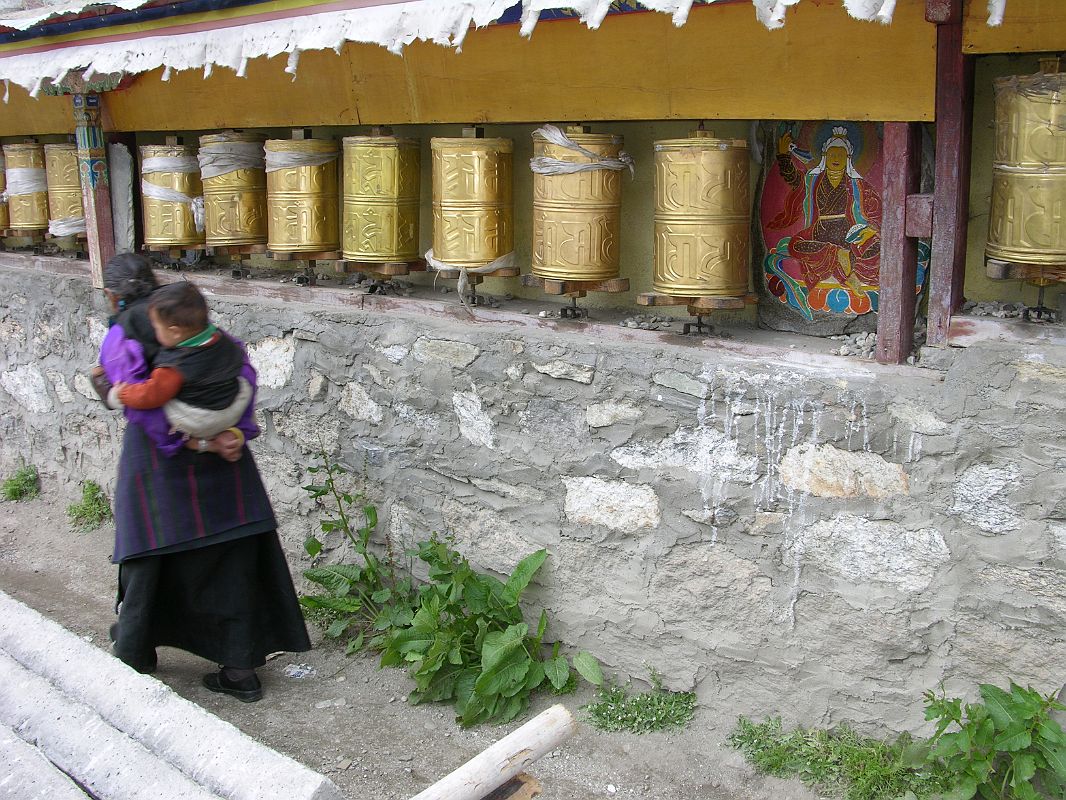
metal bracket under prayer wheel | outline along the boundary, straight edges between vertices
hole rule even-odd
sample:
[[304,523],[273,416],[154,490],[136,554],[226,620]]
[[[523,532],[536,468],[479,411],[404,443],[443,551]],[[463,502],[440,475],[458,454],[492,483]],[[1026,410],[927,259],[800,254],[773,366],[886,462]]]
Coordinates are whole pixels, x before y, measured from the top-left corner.
[[757,295],[749,294],[737,297],[675,296],[652,292],[639,294],[637,298],[638,305],[655,307],[664,306],[686,306],[689,314],[695,318],[695,322],[688,322],[683,324],[683,334],[709,334],[713,332],[713,325],[702,320],[708,311],[743,310],[746,306],[757,303]]
[[600,280],[563,280],[543,277],[532,274],[523,274],[522,283],[525,287],[538,288],[548,295],[559,296],[570,296],[571,304],[560,309],[560,317],[570,319],[575,319],[588,316],[588,311],[577,306],[576,299],[586,296],[588,292],[621,293],[629,291],[630,283],[628,278],[615,278]]

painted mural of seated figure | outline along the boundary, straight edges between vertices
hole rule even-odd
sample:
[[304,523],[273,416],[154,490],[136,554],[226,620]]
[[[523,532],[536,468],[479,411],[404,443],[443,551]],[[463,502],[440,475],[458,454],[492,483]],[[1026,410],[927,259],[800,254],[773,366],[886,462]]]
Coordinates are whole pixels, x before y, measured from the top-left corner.
[[853,149],[845,128],[837,127],[823,145],[820,163],[803,173],[794,159],[791,134],[785,132],[778,144],[778,164],[781,176],[791,188],[781,213],[768,223],[770,229],[784,229],[796,223],[802,215],[804,228],[794,235],[788,245],[789,254],[800,263],[804,282],[810,290],[823,281],[834,280],[860,294],[864,293],[863,287],[877,287],[879,283],[881,201],[877,194],[855,169],[852,159]]

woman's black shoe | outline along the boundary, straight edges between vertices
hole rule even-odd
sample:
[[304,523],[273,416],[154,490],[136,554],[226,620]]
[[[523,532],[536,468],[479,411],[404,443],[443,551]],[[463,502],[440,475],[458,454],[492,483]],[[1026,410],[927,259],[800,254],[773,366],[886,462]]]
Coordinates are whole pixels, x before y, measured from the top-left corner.
[[228,694],[243,702],[249,703],[259,701],[262,697],[262,691],[260,682],[257,676],[253,674],[249,677],[238,680],[232,680],[226,677],[223,669],[217,672],[208,674],[203,677],[203,684],[209,691]]

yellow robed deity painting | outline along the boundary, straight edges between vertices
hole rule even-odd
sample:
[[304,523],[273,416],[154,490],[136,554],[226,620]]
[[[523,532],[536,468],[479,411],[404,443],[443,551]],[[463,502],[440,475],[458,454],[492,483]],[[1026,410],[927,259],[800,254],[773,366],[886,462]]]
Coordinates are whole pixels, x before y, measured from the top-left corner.
[[[766,252],[762,271],[768,293],[812,321],[816,312],[857,316],[878,309],[882,211],[881,194],[883,165],[878,127],[872,123],[838,122],[809,122],[777,125],[772,149],[774,160],[766,167],[760,217]],[[928,261],[928,246],[920,246],[917,291],[923,284]]]

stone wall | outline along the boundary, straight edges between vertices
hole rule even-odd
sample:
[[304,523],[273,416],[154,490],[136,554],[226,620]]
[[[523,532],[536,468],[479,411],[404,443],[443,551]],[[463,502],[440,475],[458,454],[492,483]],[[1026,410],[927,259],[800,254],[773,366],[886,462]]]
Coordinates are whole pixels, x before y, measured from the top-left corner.
[[[595,653],[613,673],[640,678],[657,668],[672,688],[696,688],[703,704],[727,721],[737,714],[782,714],[789,720],[912,729],[921,726],[920,692],[945,680],[950,691],[971,691],[977,682],[1016,680],[1050,690],[1063,684],[1066,659],[1066,360],[1062,347],[991,344],[941,354],[944,371],[880,366],[827,356],[630,330],[605,336],[606,326],[549,323],[501,314],[478,324],[448,316],[214,297],[218,322],[246,341],[260,374],[262,436],[253,446],[281,518],[283,538],[295,571],[307,564],[300,547],[319,515],[300,488],[320,446],[362,474],[394,541],[409,545],[435,531],[454,535],[460,549],[484,570],[506,571],[531,550],[545,546],[551,555],[529,598],[552,614],[550,636]],[[0,267],[5,289],[0,301],[0,465],[7,472],[21,457],[39,466],[56,494],[86,477],[111,485],[120,433],[120,420],[96,403],[85,376],[106,328],[104,309],[85,279]]]

